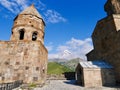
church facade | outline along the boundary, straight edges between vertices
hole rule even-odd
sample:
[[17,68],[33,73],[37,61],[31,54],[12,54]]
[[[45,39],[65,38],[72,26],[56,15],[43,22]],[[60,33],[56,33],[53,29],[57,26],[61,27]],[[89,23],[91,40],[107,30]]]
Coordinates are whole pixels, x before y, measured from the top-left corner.
[[106,4],[105,4],[104,8],[107,13],[107,17],[104,18],[97,22],[97,24],[92,35],[92,37],[94,48],[92,51],[87,54],[87,59],[90,61],[100,60],[104,60],[112,65],[114,69],[115,73],[116,82],[119,82],[120,84],[120,1],[118,0],[107,0]]
[[18,15],[14,20],[14,24],[12,28],[12,31],[10,41],[0,41],[0,83],[6,83],[13,82],[19,80],[23,80],[24,83],[45,83],[46,78],[47,68],[48,52],[44,45],[44,36],[45,32],[44,31],[45,23],[38,11],[35,9],[34,5],[31,5],[31,6],[27,8]]

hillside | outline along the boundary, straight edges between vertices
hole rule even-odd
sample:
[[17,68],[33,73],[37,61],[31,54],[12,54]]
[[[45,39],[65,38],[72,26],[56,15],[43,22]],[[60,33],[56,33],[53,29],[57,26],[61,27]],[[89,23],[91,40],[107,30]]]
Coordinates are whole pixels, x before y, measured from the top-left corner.
[[63,63],[64,62],[60,63],[65,66],[66,67],[67,67],[73,71],[74,72],[76,67],[80,61],[84,61],[83,60],[79,58],[74,58],[76,59],[72,59]]
[[70,72],[72,71],[68,68],[56,62],[48,62],[48,72],[46,73],[51,74],[61,74],[65,72]]

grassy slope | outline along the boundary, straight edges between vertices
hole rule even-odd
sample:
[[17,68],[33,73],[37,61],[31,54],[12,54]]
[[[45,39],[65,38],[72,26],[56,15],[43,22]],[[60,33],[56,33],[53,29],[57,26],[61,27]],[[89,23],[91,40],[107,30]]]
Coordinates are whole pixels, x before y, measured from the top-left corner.
[[69,68],[74,72],[77,65],[78,65],[79,61],[82,61],[82,59],[76,58],[77,59],[72,59],[62,64],[63,65]]
[[49,62],[48,65],[48,74],[61,74],[65,72],[70,72],[72,71],[68,68],[64,66],[59,64],[60,63],[54,62]]

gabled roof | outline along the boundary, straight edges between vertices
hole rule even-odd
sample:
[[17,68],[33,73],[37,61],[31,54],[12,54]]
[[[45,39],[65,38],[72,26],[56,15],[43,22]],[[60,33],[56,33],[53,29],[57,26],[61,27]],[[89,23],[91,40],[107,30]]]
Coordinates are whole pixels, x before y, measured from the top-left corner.
[[32,5],[21,12],[20,14],[30,14],[36,16],[40,18],[42,18],[42,17],[34,6],[33,3]]
[[86,61],[84,62],[80,62],[79,64],[84,68],[113,68],[113,66],[112,66],[108,63],[104,61],[87,61],[89,62]]

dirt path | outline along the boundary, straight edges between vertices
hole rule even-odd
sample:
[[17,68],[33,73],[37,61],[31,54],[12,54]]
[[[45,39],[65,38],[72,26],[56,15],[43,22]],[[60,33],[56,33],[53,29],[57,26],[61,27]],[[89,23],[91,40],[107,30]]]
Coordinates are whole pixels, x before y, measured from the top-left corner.
[[40,88],[36,88],[33,90],[120,90],[120,88],[112,88],[108,87],[94,88],[86,88],[73,84],[76,82],[74,80],[68,81],[70,80],[50,80],[52,81],[48,81],[46,85],[44,87]]

